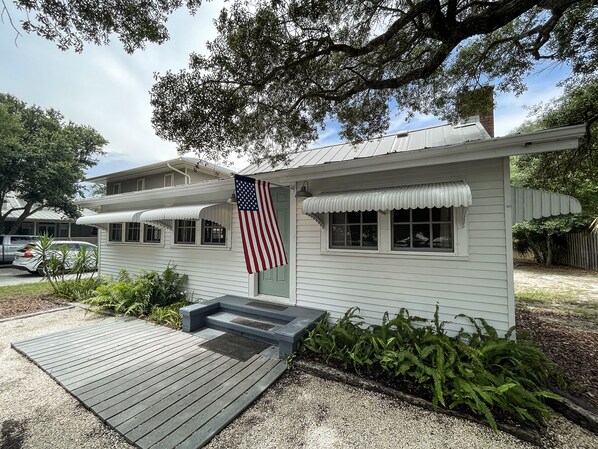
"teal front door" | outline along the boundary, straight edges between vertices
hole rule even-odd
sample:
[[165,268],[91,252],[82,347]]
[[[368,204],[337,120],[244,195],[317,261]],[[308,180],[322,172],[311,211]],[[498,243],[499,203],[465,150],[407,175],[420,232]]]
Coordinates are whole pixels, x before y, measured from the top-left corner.
[[[258,288],[258,294],[277,296],[289,298],[289,265],[279,267],[259,273]],[[272,188],[271,192],[275,211],[284,246],[287,256],[290,260],[289,248],[290,226],[290,190],[279,188]]]

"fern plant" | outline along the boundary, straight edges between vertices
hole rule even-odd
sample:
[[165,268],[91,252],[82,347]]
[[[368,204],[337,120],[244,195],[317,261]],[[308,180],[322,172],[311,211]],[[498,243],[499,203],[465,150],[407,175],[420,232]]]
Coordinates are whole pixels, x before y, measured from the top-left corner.
[[556,370],[556,365],[538,348],[526,339],[516,342],[511,339],[512,329],[503,338],[487,321],[467,317],[475,330],[470,334],[463,330],[451,338],[445,330],[445,322],[440,321],[438,305],[432,321],[412,315],[403,308],[394,318],[384,313],[381,325],[366,326],[357,308],[350,309],[332,325],[327,315],[305,338],[301,351],[317,354],[327,362],[332,361],[361,374],[379,373],[396,383],[414,386],[419,393],[431,399],[434,406],[464,409],[483,417],[493,429],[497,429],[495,414],[498,410],[521,422],[541,427],[550,416],[549,410],[542,400],[558,397],[546,389]]

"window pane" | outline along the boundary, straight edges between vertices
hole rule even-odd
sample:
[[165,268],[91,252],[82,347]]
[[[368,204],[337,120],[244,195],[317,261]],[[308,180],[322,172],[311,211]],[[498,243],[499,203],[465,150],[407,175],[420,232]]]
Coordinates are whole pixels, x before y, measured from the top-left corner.
[[432,221],[451,221],[451,210],[452,209],[443,207],[444,208],[433,208],[432,211]]
[[413,209],[412,213],[413,217],[413,222],[428,222],[430,221],[430,217],[429,215],[430,213],[428,208],[424,208],[422,209]]
[[334,246],[345,246],[345,226],[340,225],[334,225],[332,226],[331,237],[331,245]]
[[360,242],[361,232],[361,226],[359,225],[349,225],[351,226],[347,226],[347,246],[361,246]]
[[362,213],[362,222],[365,223],[372,224],[377,223],[377,215],[378,217],[377,211],[366,211]]
[[362,228],[362,246],[367,247],[377,247],[377,225],[364,225]]
[[413,247],[416,248],[430,247],[430,224],[413,224],[413,233],[412,237],[413,243]]
[[355,224],[360,223],[361,219],[361,212],[348,212],[347,215],[347,223],[353,223]]
[[145,225],[145,229],[144,242],[149,243],[159,243],[161,239],[161,231],[159,228],[149,225]]
[[333,213],[332,216],[332,223],[335,224],[342,224],[346,223],[346,214],[344,213]]
[[400,248],[410,248],[410,227],[409,223],[404,225],[394,225],[393,246]]
[[126,226],[126,241],[131,242],[139,241],[140,235],[140,223],[127,223]]
[[399,210],[394,210],[393,213],[393,218],[394,222],[404,222],[408,223],[410,220],[410,210],[406,209],[403,209]]
[[451,249],[453,247],[452,240],[452,225],[447,223],[448,224],[433,224],[433,248]]

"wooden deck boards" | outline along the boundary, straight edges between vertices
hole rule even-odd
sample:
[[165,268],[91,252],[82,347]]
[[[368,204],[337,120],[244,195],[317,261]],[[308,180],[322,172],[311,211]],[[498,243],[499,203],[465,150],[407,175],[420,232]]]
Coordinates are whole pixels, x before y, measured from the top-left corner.
[[136,319],[114,318],[100,323],[12,344],[14,348],[35,363],[98,416],[132,443],[141,448],[199,448],[205,444],[248,406],[284,372],[286,365],[283,361],[257,354],[244,362],[198,346],[206,340]]

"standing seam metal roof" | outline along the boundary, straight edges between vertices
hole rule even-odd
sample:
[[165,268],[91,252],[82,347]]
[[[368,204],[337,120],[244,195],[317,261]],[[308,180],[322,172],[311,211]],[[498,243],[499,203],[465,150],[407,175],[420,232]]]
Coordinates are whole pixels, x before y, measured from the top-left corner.
[[479,122],[475,122],[454,126],[449,124],[388,135],[356,144],[344,143],[317,148],[295,153],[289,156],[288,164],[281,163],[273,167],[269,164],[252,165],[242,170],[239,174],[246,175],[251,175],[310,166],[314,166],[343,161],[379,156],[392,153],[404,152],[455,145],[471,141],[490,139],[489,135]]

